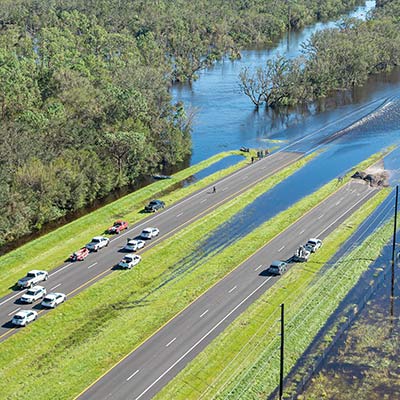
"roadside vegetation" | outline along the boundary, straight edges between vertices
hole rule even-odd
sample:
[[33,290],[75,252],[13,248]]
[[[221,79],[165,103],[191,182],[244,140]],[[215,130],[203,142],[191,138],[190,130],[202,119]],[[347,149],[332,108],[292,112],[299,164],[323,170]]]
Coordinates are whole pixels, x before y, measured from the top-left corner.
[[[21,398],[22,394],[27,398],[43,397],[65,399],[70,398],[78,393],[121,358],[138,346],[160,327],[257,250],[322,200],[338,189],[338,182],[331,182],[289,209],[270,220],[230,247],[199,261],[201,268],[194,268],[188,273],[174,275],[176,266],[183,257],[190,255],[197,242],[238,211],[260,194],[292,172],[307,161],[303,159],[220,207],[213,212],[148,251],[140,265],[132,271],[116,272],[106,277],[22,331],[6,340],[2,345],[2,352],[0,356],[0,369],[2,373],[0,384],[0,394],[6,398]],[[361,169],[377,160],[383,154],[377,154],[356,168]],[[26,348],[31,349],[28,361],[25,356]],[[176,250],[178,240],[180,250],[178,255]]]
[[288,22],[286,2],[202,0],[191,2],[184,0],[160,0],[138,1],[102,0],[93,1],[79,0],[2,0],[0,7],[0,245],[40,229],[46,222],[55,220],[86,205],[118,188],[134,182],[141,176],[162,170],[164,166],[173,165],[185,159],[191,152],[191,129],[192,115],[186,113],[182,103],[172,104],[168,88],[172,82],[196,79],[196,72],[228,54],[232,59],[240,56],[239,47],[257,44],[269,45],[290,26],[294,30],[320,18],[328,18],[358,4],[359,0],[291,0],[291,16]]
[[328,261],[369,214],[384,200],[390,190],[386,188],[373,198],[325,239],[323,247],[306,263],[296,265],[262,296],[201,353],[172,381],[154,398],[159,399],[243,399],[265,398],[275,390],[279,381],[280,304],[285,303],[286,336],[285,345],[285,375],[292,368],[328,318],[369,265],[379,254],[391,235],[391,224],[388,224],[368,238],[362,245],[332,265]]
[[281,55],[254,70],[245,67],[240,74],[240,83],[242,92],[247,95],[256,107],[263,105],[270,107],[308,103],[320,98],[331,95],[335,91],[347,90],[363,84],[370,75],[389,71],[400,64],[400,9],[398,1],[384,1],[382,7],[377,7],[366,21],[351,19],[345,19],[338,27],[317,32],[312,37],[304,46],[302,55],[294,59],[288,59]]
[[50,271],[64,262],[70,254],[86,244],[92,237],[102,233],[117,219],[123,219],[131,223],[135,223],[148,216],[140,212],[148,201],[152,198],[162,196],[168,206],[194,192],[206,187],[215,181],[241,168],[249,162],[247,158],[233,166],[224,169],[186,187],[174,190],[174,187],[185,179],[222,159],[231,155],[244,154],[237,151],[230,151],[221,153],[173,175],[171,179],[157,181],[74,221],[24,245],[0,258],[0,296],[7,294],[16,281],[28,271],[39,267]]

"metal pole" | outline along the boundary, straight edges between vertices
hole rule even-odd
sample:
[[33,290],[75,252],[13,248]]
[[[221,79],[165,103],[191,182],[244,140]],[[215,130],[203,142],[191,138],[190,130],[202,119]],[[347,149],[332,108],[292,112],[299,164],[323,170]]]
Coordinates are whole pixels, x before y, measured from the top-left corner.
[[282,303],[281,306],[281,337],[280,358],[280,373],[279,394],[279,400],[282,400],[283,396],[283,387],[284,367],[284,303]]
[[391,294],[390,298],[391,302],[390,312],[391,320],[393,323],[394,313],[394,297],[395,275],[395,260],[396,240],[397,222],[398,200],[398,186],[396,186],[395,207],[394,225],[393,240],[392,249],[391,270]]

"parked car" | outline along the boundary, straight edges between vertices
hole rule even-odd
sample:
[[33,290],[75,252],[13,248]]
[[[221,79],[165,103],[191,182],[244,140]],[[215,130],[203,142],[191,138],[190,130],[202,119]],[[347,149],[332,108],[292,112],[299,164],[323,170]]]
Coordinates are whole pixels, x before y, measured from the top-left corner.
[[54,308],[58,305],[62,303],[66,300],[66,295],[63,293],[48,293],[42,301],[41,304],[43,307],[50,308]]
[[322,242],[320,239],[316,238],[310,238],[306,244],[305,247],[307,250],[313,253],[317,251],[321,246],[322,248]]
[[158,235],[159,233],[159,229],[152,227],[147,227],[149,228],[145,228],[140,235],[141,238],[144,239],[150,239]]
[[33,271],[29,271],[25,277],[20,279],[17,283],[18,287],[23,289],[28,288],[30,288],[34,286],[38,283],[42,281],[46,281],[48,278],[48,274],[46,271],[38,270],[31,270]]
[[86,247],[84,247],[80,249],[72,254],[71,255],[69,258],[70,261],[83,261],[89,254],[90,253],[88,248]]
[[165,207],[165,203],[163,201],[159,200],[151,200],[148,205],[145,206],[145,212],[155,212]]
[[118,220],[116,221],[115,221],[112,227],[108,228],[107,233],[112,234],[116,233],[118,234],[122,231],[126,229],[128,229],[128,224],[126,221]]
[[44,297],[47,293],[45,288],[41,286],[34,286],[25,293],[20,299],[21,302],[26,303],[32,303]]
[[145,241],[144,240],[136,239],[127,239],[127,243],[122,250],[134,252],[144,247],[145,243]]
[[109,239],[104,237],[99,236],[97,237],[92,238],[91,242],[86,245],[86,247],[88,250],[97,252],[100,249],[104,247],[107,247],[109,243]]
[[299,247],[293,257],[292,256],[293,261],[298,262],[307,262],[309,257],[311,253],[309,250],[307,250],[305,246],[299,246]]
[[141,257],[140,256],[135,254],[130,254],[132,255],[126,255],[121,261],[118,265],[121,268],[126,269],[130,269],[136,265],[141,261]]
[[18,326],[25,326],[29,323],[37,319],[38,314],[36,311],[32,310],[22,310],[20,311],[14,315],[11,321],[12,324]]
[[282,275],[287,269],[287,263],[283,261],[279,260],[277,260],[272,262],[268,270],[271,274],[278,275]]

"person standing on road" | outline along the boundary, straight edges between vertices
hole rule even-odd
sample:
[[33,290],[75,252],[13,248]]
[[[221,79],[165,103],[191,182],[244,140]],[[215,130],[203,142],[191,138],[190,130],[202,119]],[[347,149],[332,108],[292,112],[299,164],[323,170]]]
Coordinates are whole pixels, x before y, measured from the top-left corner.
[[216,193],[216,188],[217,187],[213,186],[212,193]]

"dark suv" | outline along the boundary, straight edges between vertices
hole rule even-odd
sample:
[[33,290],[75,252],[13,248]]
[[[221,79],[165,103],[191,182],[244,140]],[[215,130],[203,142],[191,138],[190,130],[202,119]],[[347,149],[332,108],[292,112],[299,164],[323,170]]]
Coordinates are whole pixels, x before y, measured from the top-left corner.
[[163,201],[159,200],[151,200],[148,205],[145,206],[145,211],[148,212],[155,212],[165,207],[165,203]]

